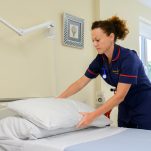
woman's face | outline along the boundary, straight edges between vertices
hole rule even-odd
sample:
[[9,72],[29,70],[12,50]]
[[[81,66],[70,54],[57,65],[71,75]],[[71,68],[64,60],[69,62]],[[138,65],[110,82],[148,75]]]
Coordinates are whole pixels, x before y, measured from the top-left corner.
[[109,36],[100,28],[96,28],[92,30],[92,41],[94,46],[99,54],[108,53],[113,47],[114,49],[114,35],[112,32]]

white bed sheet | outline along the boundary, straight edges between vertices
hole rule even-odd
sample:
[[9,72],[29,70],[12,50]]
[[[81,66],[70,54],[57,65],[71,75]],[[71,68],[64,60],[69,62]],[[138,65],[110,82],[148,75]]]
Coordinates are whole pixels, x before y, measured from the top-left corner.
[[126,128],[107,127],[103,128],[91,128],[74,132],[58,135],[46,138],[35,140],[0,140],[0,151],[2,147],[2,151],[5,151],[5,149],[8,151],[34,151],[32,150],[41,151],[64,151],[64,149],[70,146],[85,142],[87,142],[111,136],[117,134],[126,130]]

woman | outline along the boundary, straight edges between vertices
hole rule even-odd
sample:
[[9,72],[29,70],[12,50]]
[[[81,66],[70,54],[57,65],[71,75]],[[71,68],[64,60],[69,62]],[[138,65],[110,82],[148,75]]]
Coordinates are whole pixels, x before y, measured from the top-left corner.
[[110,110],[115,106],[119,105],[118,116],[118,126],[121,127],[136,128],[143,129],[147,129],[151,130],[151,84],[145,73],[143,65],[141,61],[134,50],[130,50],[127,48],[122,47],[116,44],[117,39],[125,40],[124,39],[129,32],[126,26],[126,22],[118,17],[114,16],[106,20],[100,21],[95,21],[92,25],[92,40],[95,47],[98,53],[96,57],[89,66],[84,76],[83,76],[78,80],[68,87],[59,97],[64,98],[71,96],[79,91],[89,83],[91,79],[95,78],[99,75],[109,84],[116,87],[116,92],[113,96],[97,109],[93,112],[87,113],[81,113],[83,116],[83,118],[76,127],[84,127],[91,123],[94,119]]

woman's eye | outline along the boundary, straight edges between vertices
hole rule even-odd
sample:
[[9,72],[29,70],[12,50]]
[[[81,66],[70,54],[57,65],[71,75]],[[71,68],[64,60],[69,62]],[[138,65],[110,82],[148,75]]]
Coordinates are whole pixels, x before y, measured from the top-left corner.
[[92,40],[92,42],[99,42],[101,40]]

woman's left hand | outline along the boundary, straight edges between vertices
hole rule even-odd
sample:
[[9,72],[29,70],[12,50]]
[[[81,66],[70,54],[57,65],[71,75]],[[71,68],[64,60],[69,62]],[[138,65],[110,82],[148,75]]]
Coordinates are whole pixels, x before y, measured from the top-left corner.
[[83,115],[83,116],[82,120],[78,123],[76,127],[79,128],[87,127],[89,124],[93,122],[93,121],[96,117],[95,112],[81,112],[79,113]]

